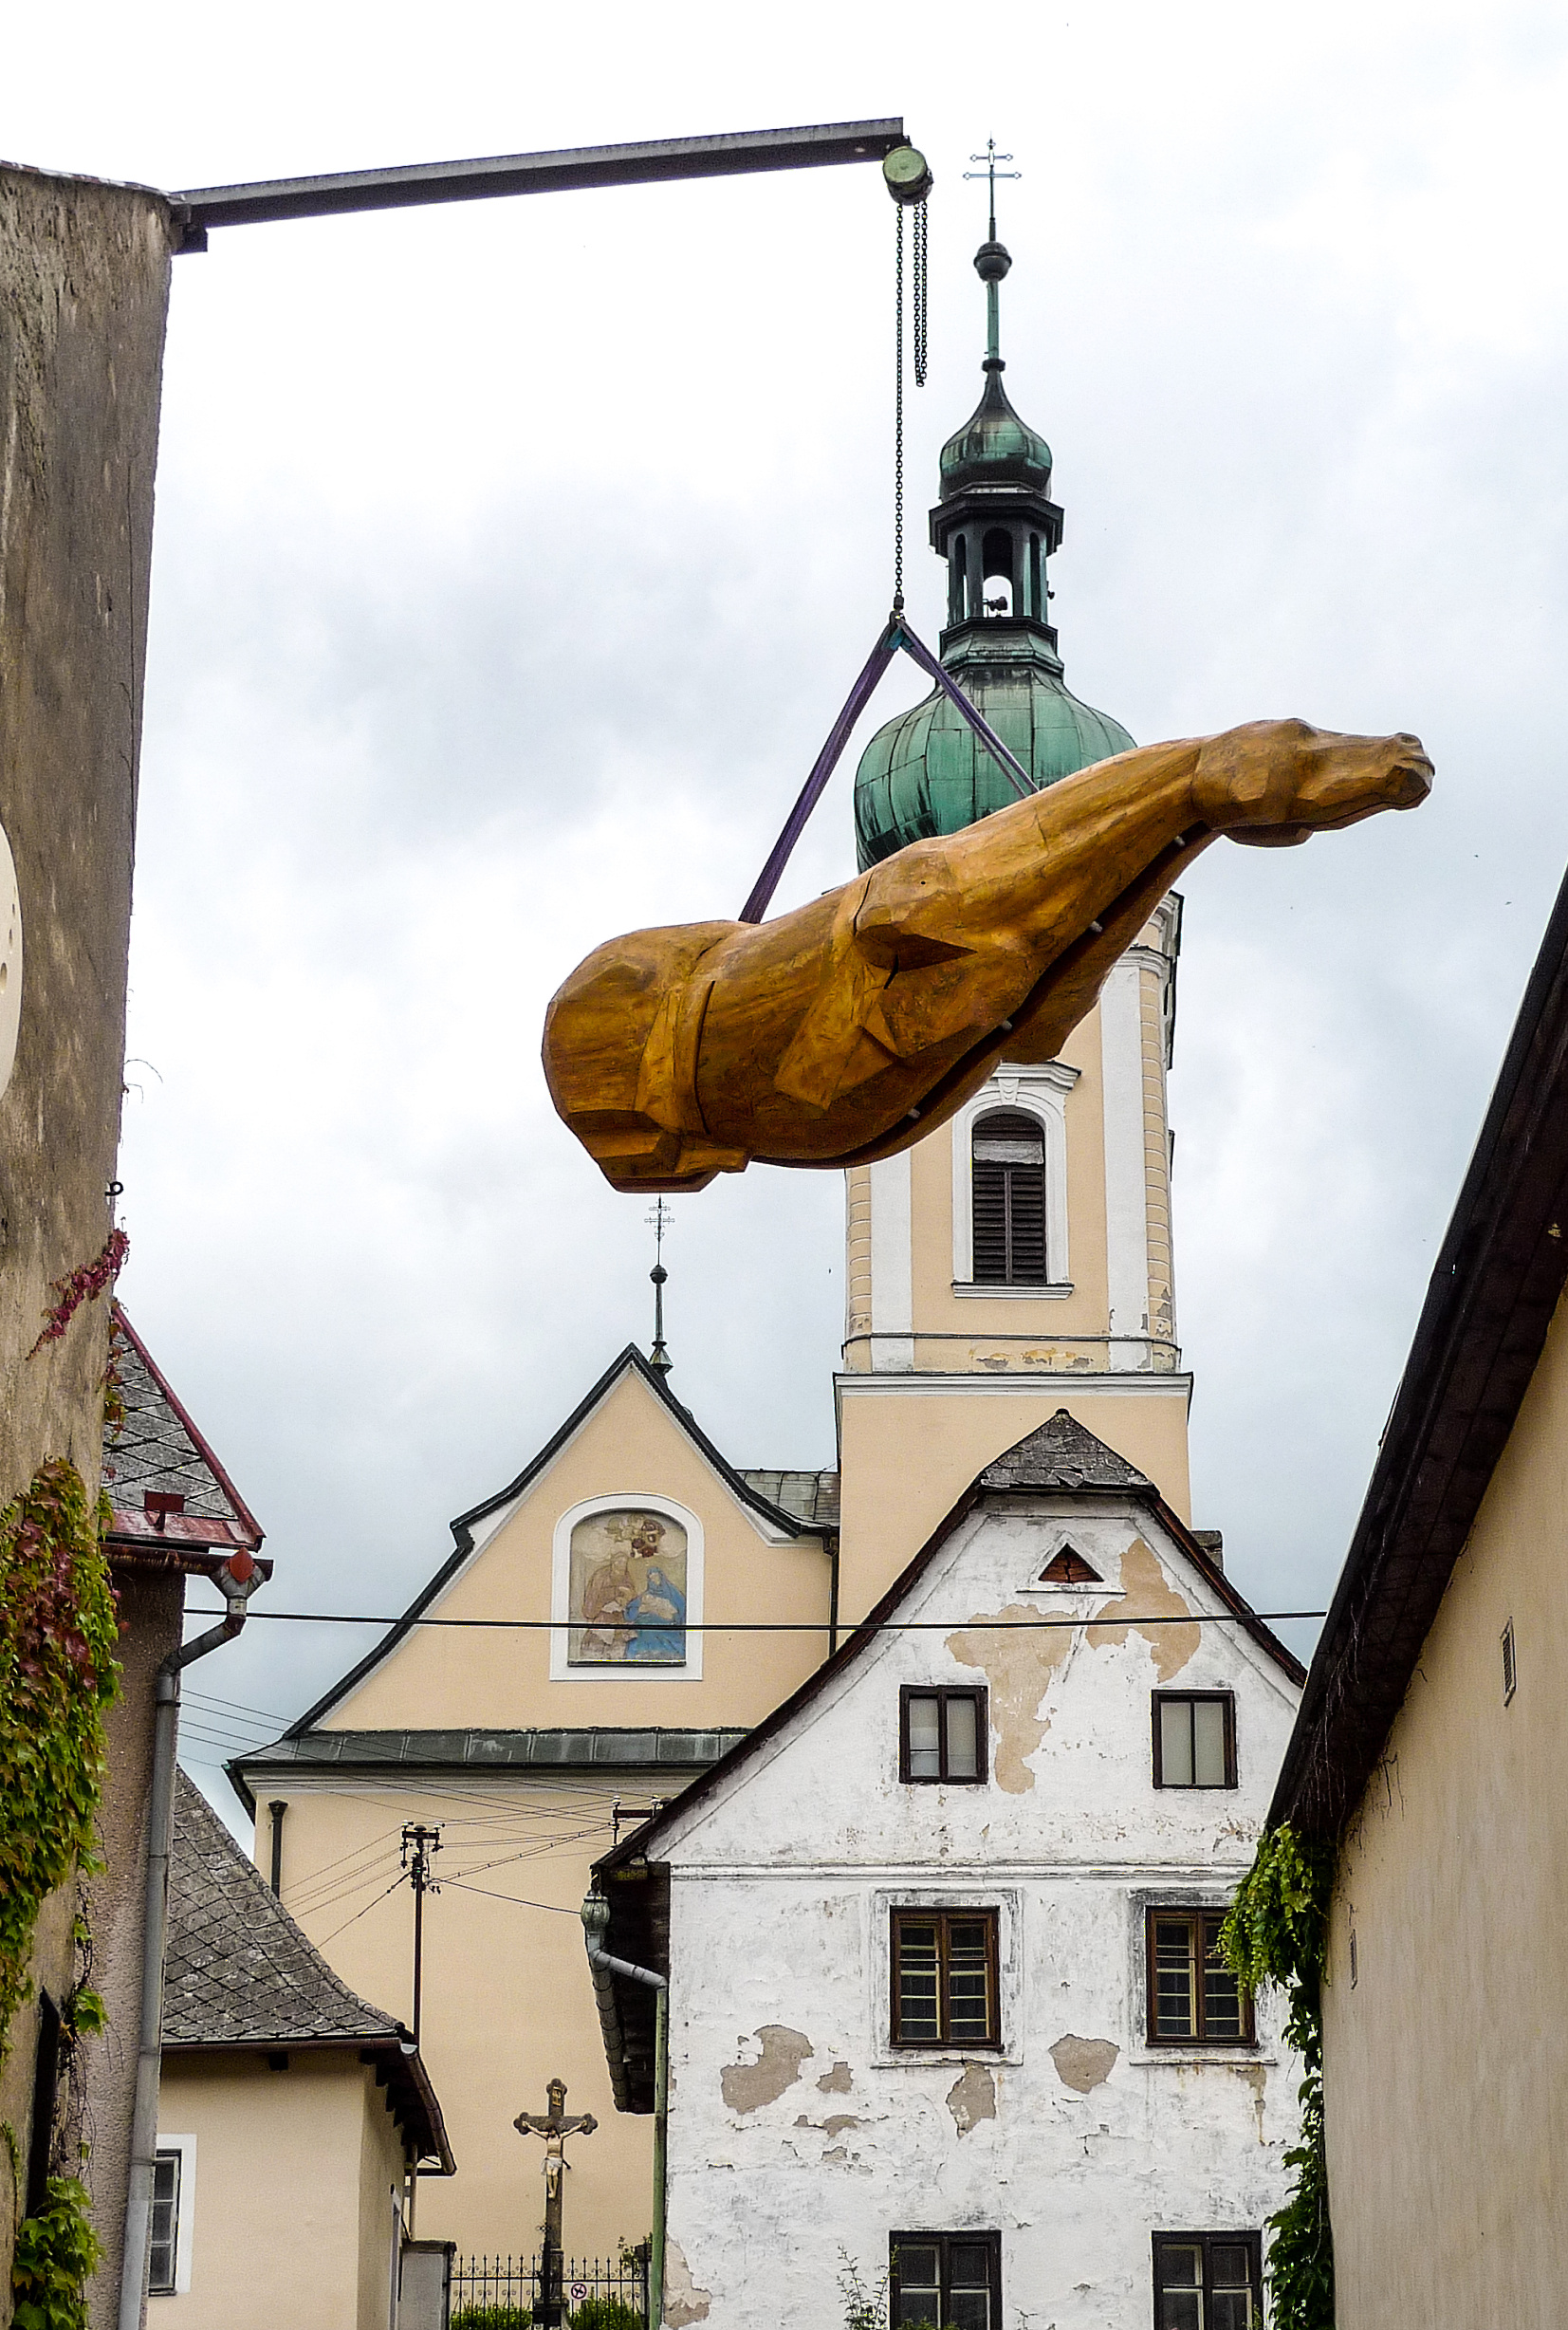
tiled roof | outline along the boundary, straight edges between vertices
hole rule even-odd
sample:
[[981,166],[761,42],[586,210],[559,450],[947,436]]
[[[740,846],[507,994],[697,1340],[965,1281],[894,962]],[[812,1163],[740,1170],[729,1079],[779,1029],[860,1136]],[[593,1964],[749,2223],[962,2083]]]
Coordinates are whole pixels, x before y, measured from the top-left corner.
[[1151,1491],[1153,1485],[1146,1476],[1075,1420],[1064,1407],[986,1467],[975,1485],[983,1491],[1012,1490],[1106,1490]]
[[164,2039],[168,2043],[286,2045],[292,2043],[338,2039],[360,2043],[398,2039],[397,2020],[358,1997],[341,1981],[272,1892],[188,1777],[179,1771],[176,1782],[164,1993]]
[[[123,1423],[104,1440],[103,1483],[113,1509],[108,1540],[111,1549],[174,1556],[258,1549],[264,1534],[212,1450],[157,1366],[123,1310],[117,1304],[114,1314],[117,1357],[124,1408]],[[175,1508],[156,1501],[179,1499]]]
[[815,1527],[837,1528],[839,1519],[839,1476],[836,1470],[810,1471],[741,1469],[740,1477],[772,1505]]

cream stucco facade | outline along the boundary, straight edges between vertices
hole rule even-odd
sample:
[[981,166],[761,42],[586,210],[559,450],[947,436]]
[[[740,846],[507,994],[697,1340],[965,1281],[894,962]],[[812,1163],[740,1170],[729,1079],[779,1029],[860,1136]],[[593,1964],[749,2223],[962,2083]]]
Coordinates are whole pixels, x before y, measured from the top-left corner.
[[[860,1618],[984,1466],[1061,1406],[1154,1480],[1173,1510],[1190,1519],[1188,1414],[1191,1389],[1176,1341],[1167,1093],[1181,907],[1171,897],[1111,974],[1097,1008],[1079,1025],[1061,1060],[1040,1066],[1004,1066],[957,1119],[902,1156],[847,1174],[846,1341],[837,1389],[841,1485],[842,1612]],[[974,1281],[970,1211],[972,1126],[996,1107],[1036,1117],[1045,1137],[1047,1285],[980,1286]]]
[[174,2292],[149,2296],[148,2330],[387,2330],[405,2173],[404,2147],[373,2070],[354,2049],[294,2050],[285,2070],[270,2069],[265,2053],[165,2058],[160,2089],[159,2150],[180,2154],[179,2284]]
[[[1568,2304],[1568,2036],[1561,2008],[1568,1914],[1568,1698],[1560,1685],[1560,1645],[1568,1637],[1568,1311],[1559,1304],[1539,1364],[1423,1647],[1418,1665],[1341,1847],[1324,2000],[1325,2087],[1338,2330],[1385,2330],[1389,2323],[1438,2322],[1556,2330]],[[1508,1694],[1501,1641],[1511,1625],[1518,1680]]]

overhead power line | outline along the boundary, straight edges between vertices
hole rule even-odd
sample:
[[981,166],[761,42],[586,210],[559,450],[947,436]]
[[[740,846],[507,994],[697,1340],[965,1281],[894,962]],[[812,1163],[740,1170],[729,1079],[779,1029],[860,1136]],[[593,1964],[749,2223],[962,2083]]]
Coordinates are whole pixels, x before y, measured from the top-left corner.
[[[838,1622],[838,1631],[846,1637],[856,1635],[998,1630],[1025,1631],[1112,1625],[1142,1629],[1158,1626],[1215,1625],[1323,1619],[1325,1609],[1134,1615],[1109,1609],[1095,1614],[1066,1618],[975,1618],[917,1621]],[[252,1606],[248,1613],[248,1623],[255,1620],[383,1628],[515,1631],[566,1630],[574,1621],[553,1618],[388,1617],[375,1615],[267,1610]],[[680,1631],[691,1634],[829,1634],[832,1626],[827,1618],[821,1621],[686,1621]],[[223,1617],[222,1609],[189,1607],[184,1615],[193,1618]],[[651,1621],[648,1632],[670,1632],[668,1625]],[[635,1621],[622,1630],[633,1634],[640,1630]]]

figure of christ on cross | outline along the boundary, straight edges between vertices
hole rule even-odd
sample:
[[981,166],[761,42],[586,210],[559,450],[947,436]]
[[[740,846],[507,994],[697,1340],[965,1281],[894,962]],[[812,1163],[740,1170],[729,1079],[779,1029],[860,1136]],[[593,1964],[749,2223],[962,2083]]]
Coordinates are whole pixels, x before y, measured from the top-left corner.
[[591,2136],[599,2125],[593,2114],[566,2117],[564,2110],[567,2090],[565,2082],[555,2077],[546,2085],[548,2110],[544,2115],[520,2114],[512,2123],[519,2134],[541,2136],[545,2143],[544,2169],[546,2190],[539,2313],[537,2319],[545,2330],[557,2330],[562,2320],[563,2172],[567,2166],[563,2151],[563,2140],[571,2135]]

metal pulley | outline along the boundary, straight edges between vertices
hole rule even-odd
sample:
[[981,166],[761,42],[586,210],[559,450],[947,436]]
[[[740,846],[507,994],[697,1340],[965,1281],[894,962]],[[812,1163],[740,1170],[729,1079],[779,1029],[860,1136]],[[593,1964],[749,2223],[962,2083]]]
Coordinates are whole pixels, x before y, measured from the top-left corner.
[[924,200],[932,189],[933,182],[932,173],[924,156],[910,144],[900,144],[885,156],[882,166],[885,184],[894,199],[900,204],[913,205]]

